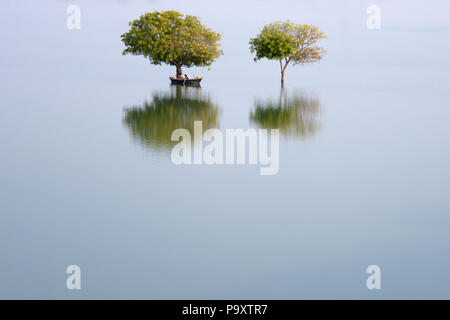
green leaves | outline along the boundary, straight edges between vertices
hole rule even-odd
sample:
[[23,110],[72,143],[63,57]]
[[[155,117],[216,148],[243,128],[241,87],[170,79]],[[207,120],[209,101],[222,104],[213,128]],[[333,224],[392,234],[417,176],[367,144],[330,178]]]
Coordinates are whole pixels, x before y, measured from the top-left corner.
[[252,53],[256,53],[254,60],[256,61],[263,58],[279,60],[294,54],[294,50],[295,44],[294,39],[288,34],[284,33],[281,29],[278,24],[271,24],[264,27],[261,33],[257,37],[250,40],[250,49]]
[[122,34],[121,38],[126,47],[122,54],[142,55],[150,60],[151,63],[158,65],[162,63],[177,66],[209,66],[223,53],[220,47],[220,43],[221,35],[202,25],[197,17],[182,14],[175,11],[145,13],[140,18],[129,23],[131,29],[126,33]]
[[320,61],[326,53],[325,49],[317,45],[317,41],[326,37],[326,35],[316,27],[305,24],[302,25],[288,21],[284,22],[277,22],[266,25],[257,37],[251,39],[249,43],[251,52],[255,54],[254,60],[257,61],[263,58],[271,60],[279,60],[282,76],[282,83],[284,78],[284,73],[289,63],[298,64],[310,63]]
[[[122,34],[121,38],[125,45],[123,54],[142,55],[149,59],[151,63],[157,65],[164,63],[175,66],[177,70],[177,76],[181,76],[181,66],[210,66],[223,52],[220,47],[221,35],[201,24],[197,17],[182,14],[175,11],[169,11],[159,12],[145,13],[140,18],[129,23],[131,29],[126,33]],[[266,25],[258,36],[250,40],[250,51],[255,54],[254,61],[264,58],[279,61],[283,82],[285,70],[289,64],[302,64],[320,61],[326,53],[325,49],[317,45],[317,41],[327,36],[315,26],[285,22],[277,22]]]
[[317,46],[316,42],[321,39],[326,38],[326,35],[316,27],[305,24],[301,25],[295,24],[289,21],[284,22],[277,22],[266,25],[258,36],[250,40],[250,48],[251,52],[256,54],[255,61],[263,58],[280,60],[287,59],[299,63],[307,63],[320,60],[326,52],[323,48]]

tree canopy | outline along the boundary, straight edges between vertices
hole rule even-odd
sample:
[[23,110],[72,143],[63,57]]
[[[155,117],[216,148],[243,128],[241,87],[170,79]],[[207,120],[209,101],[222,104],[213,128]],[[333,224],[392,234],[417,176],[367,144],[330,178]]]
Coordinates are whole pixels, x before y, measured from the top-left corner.
[[317,45],[317,41],[327,36],[321,31],[317,27],[305,24],[296,24],[290,21],[284,22],[276,22],[266,25],[257,37],[250,39],[250,51],[255,54],[255,61],[265,58],[272,60],[278,60],[280,64],[281,74],[281,82],[284,83],[284,75],[287,67],[290,63],[295,64],[313,63],[321,60],[326,53],[325,49]]
[[158,65],[165,63],[176,67],[178,77],[182,75],[182,66],[190,67],[193,66],[209,66],[223,53],[220,47],[220,43],[221,35],[201,24],[199,18],[189,15],[184,15],[175,11],[157,12],[145,13],[139,18],[129,23],[131,29],[126,33],[122,34],[121,38],[126,47],[122,54],[142,55],[150,60],[152,64]]

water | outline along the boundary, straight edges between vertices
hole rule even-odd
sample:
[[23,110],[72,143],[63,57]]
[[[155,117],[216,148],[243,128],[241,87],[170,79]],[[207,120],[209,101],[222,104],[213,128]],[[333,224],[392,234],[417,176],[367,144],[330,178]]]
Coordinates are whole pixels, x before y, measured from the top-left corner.
[[[365,28],[365,10],[370,2],[286,1],[282,4],[266,1],[232,4],[203,2],[115,1],[77,1],[82,11],[81,30],[66,30],[66,9],[70,1],[7,1],[0,3],[2,22],[0,134],[0,298],[146,298],[290,298],[448,298],[450,292],[449,255],[450,121],[448,63],[450,27],[446,18],[449,2],[381,1],[383,29],[375,31]],[[168,76],[174,73],[171,67],[151,65],[141,57],[121,56],[120,34],[127,31],[127,22],[150,10],[175,9],[200,16],[204,23],[223,34],[224,54],[210,70],[203,68],[184,69],[187,74],[204,76],[201,88],[177,89],[170,86]],[[170,160],[170,143],[166,134],[178,126],[187,127],[194,118],[200,118],[211,127],[224,129],[281,126],[280,169],[276,176],[259,176],[259,166],[174,166]],[[322,43],[330,52],[319,65],[288,67],[285,90],[280,90],[278,64],[265,61],[254,63],[247,42],[267,22],[286,19],[318,25],[329,35]],[[67,265],[78,264],[82,271],[82,291],[68,291],[65,286]],[[367,291],[365,269],[375,263],[382,269],[382,291]]]

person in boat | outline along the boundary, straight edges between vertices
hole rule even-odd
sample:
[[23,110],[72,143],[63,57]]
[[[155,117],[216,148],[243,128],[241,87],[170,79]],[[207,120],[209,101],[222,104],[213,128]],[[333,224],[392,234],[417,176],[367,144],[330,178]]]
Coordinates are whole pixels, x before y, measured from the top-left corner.
[[187,74],[184,75],[184,80],[189,80],[189,76],[188,78]]

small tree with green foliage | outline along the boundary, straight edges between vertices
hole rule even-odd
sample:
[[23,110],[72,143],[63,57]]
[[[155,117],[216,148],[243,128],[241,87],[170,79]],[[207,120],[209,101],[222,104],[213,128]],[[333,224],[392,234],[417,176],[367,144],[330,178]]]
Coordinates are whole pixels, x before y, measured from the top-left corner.
[[131,29],[126,33],[122,34],[121,38],[126,47],[122,54],[142,55],[150,60],[152,64],[158,65],[165,63],[176,67],[176,77],[182,76],[182,67],[201,66],[209,66],[223,53],[220,47],[220,43],[221,35],[202,25],[197,17],[188,15],[184,15],[175,11],[165,11],[163,12],[155,12],[143,14],[140,18],[129,23]]
[[298,64],[313,63],[321,60],[326,53],[325,49],[317,45],[317,41],[327,36],[315,26],[304,24],[296,24],[287,20],[286,22],[277,22],[266,25],[258,36],[250,40],[250,51],[255,54],[255,61],[265,58],[272,60],[278,60],[280,64],[281,74],[281,83],[284,84],[284,77],[287,66],[291,63],[294,65]]

